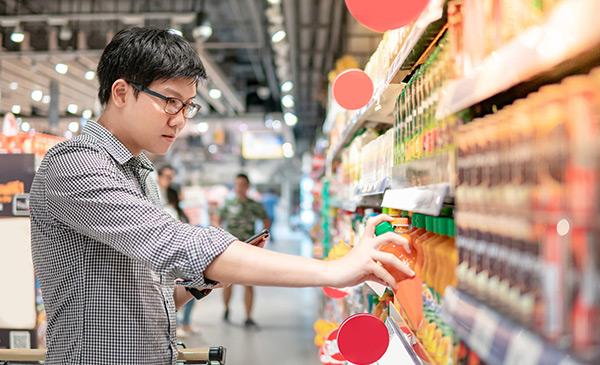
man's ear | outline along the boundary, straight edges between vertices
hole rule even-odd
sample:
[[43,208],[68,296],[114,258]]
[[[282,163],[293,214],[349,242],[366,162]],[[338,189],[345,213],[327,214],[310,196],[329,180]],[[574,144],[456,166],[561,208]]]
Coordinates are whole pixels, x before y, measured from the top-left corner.
[[123,79],[118,79],[112,84],[111,91],[111,98],[116,107],[120,107],[124,106],[126,102],[128,97],[130,97],[129,90],[133,87]]

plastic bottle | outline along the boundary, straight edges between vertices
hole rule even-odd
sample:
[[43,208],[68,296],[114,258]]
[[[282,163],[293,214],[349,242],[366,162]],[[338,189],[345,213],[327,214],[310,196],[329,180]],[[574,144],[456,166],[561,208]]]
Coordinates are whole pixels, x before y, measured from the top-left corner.
[[[416,256],[412,253],[407,253],[402,245],[391,242],[380,246],[379,250],[385,252],[391,253],[395,256],[399,258],[404,264],[408,266],[412,269],[415,267]],[[390,232],[394,232],[394,228],[392,224],[386,221],[381,223],[376,226],[375,233],[378,236]],[[404,280],[409,278],[405,273],[387,265],[384,265],[384,268],[398,281]]]

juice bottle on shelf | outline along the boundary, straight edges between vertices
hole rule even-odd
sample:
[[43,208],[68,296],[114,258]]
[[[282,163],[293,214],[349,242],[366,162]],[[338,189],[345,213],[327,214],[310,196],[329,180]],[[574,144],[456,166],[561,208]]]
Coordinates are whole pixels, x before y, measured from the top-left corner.
[[[402,246],[392,242],[381,245],[379,248],[380,251],[391,253],[400,259],[404,263],[410,267],[411,269],[415,267],[415,260],[416,258],[413,252],[407,253]],[[394,228],[391,223],[387,222],[382,222],[376,226],[376,230],[375,234],[378,236],[390,232],[394,232]],[[384,265],[384,266],[396,280],[396,281],[400,281],[408,279],[407,275],[394,268]]]
[[423,272],[424,270],[424,280],[429,287],[433,289],[433,285],[436,265],[437,264],[435,248],[442,243],[445,239],[445,234],[446,228],[443,223],[443,218],[438,217],[434,217],[433,227],[433,231],[435,235],[428,240],[424,242],[424,254],[425,258]]
[[434,279],[436,291],[443,296],[447,287],[450,286],[456,286],[456,269],[458,265],[458,254],[456,249],[454,236],[455,234],[454,220],[450,218],[444,218],[446,226],[446,231],[447,239],[438,247],[440,264],[436,269],[436,274]]
[[423,279],[425,274],[424,270],[425,258],[424,242],[425,242],[435,235],[433,232],[433,216],[421,216],[424,220],[425,233],[422,234],[415,239],[415,247],[417,247],[417,260],[415,268],[415,272]]

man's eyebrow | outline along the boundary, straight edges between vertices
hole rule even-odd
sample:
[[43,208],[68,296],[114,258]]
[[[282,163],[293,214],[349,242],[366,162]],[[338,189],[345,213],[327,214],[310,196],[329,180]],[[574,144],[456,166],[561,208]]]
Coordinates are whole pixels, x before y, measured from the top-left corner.
[[173,94],[177,97],[183,100],[187,100],[195,98],[197,94],[196,94],[193,96],[186,99],[183,99],[183,96],[177,91],[167,86],[164,90],[169,92]]

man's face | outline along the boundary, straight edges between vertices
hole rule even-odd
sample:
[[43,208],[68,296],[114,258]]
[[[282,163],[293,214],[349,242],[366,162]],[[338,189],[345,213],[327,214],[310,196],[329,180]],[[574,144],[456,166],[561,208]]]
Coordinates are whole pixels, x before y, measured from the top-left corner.
[[167,189],[172,183],[174,179],[175,172],[174,170],[169,168],[165,168],[158,177],[158,181],[159,185],[162,189]]
[[[137,150],[144,150],[155,154],[164,155],[171,146],[185,126],[187,122],[183,115],[183,110],[173,116],[165,112],[166,101],[140,90],[136,99],[130,97],[131,103],[127,107],[127,117],[131,122],[127,124],[127,132],[133,147]],[[165,96],[179,99],[185,103],[190,102],[196,94],[196,84],[189,79],[177,78],[178,79],[159,80],[155,81],[148,86],[149,89]]]
[[238,176],[235,180],[234,185],[234,190],[236,194],[237,197],[244,198],[246,197],[249,188],[249,184],[247,180],[243,178],[239,177]]

